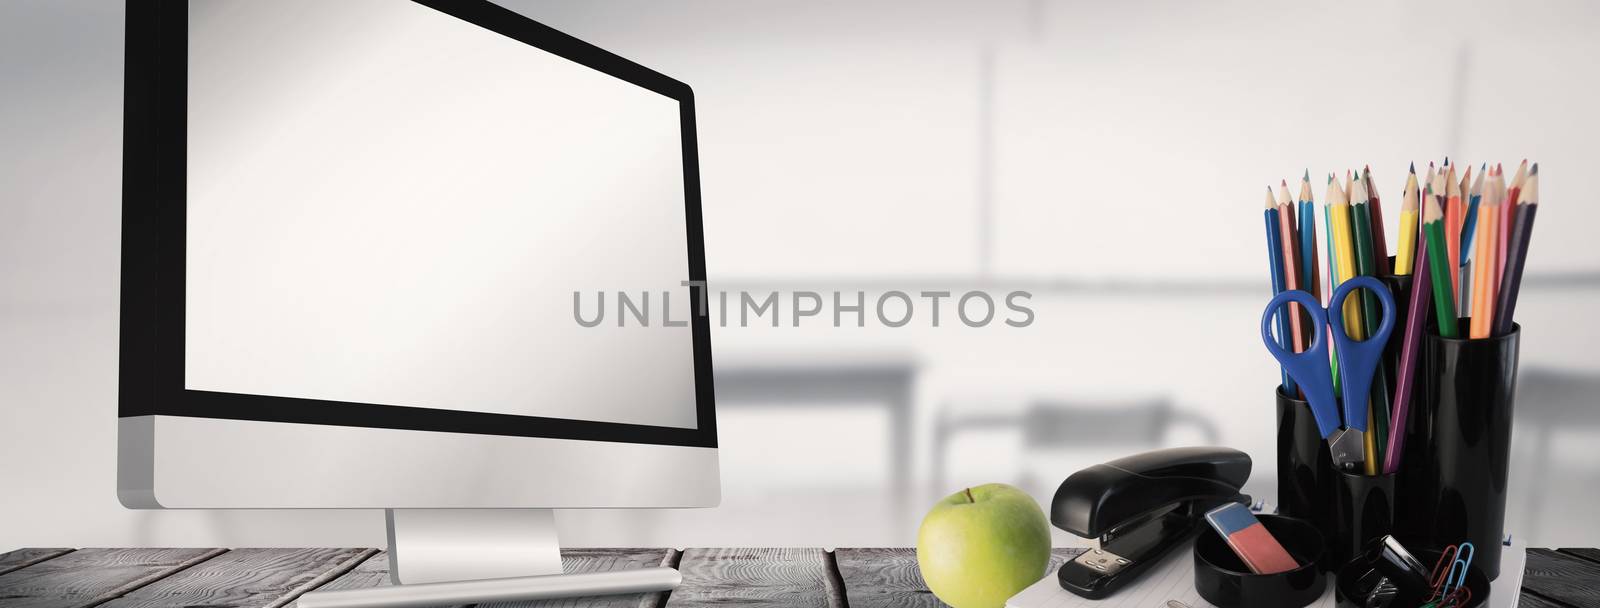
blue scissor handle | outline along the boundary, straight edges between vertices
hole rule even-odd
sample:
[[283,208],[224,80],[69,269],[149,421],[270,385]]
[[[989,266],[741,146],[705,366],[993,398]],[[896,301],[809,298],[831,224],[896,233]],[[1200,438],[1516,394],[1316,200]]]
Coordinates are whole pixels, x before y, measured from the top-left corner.
[[[1342,282],[1332,295],[1326,314],[1332,331],[1340,367],[1345,425],[1353,430],[1365,431],[1367,427],[1367,406],[1372,379],[1381,359],[1394,325],[1395,303],[1392,294],[1379,280],[1368,276],[1360,276]],[[1381,320],[1377,332],[1363,340],[1355,340],[1346,333],[1342,310],[1345,298],[1359,288],[1366,288],[1375,294],[1382,306]]]
[[[1263,313],[1260,326],[1262,338],[1269,351],[1294,380],[1305,395],[1321,435],[1326,439],[1340,429],[1338,405],[1335,401],[1327,347],[1324,340],[1327,324],[1327,314],[1315,297],[1302,290],[1282,291],[1271,299]],[[1291,301],[1297,303],[1308,312],[1313,324],[1313,340],[1311,345],[1301,353],[1294,353],[1284,348],[1272,337],[1274,314]]]

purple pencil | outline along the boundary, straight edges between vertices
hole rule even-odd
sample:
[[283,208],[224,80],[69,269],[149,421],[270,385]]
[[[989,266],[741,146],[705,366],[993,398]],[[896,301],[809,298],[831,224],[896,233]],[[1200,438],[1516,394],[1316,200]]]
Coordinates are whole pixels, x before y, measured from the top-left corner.
[[[1412,274],[1413,282],[1397,373],[1396,390],[1385,452],[1384,473],[1391,474],[1397,472],[1403,455],[1405,431],[1411,397],[1415,390],[1416,369],[1422,332],[1427,321],[1427,309],[1432,290],[1427,255],[1417,255],[1415,270]],[[1426,251],[1426,231],[1418,239],[1418,251]]]

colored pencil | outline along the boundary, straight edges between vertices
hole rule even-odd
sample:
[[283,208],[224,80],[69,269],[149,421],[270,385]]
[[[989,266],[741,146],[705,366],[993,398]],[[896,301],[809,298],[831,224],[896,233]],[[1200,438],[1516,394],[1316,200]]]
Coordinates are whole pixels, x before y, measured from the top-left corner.
[[1486,275],[1488,280],[1483,288],[1488,290],[1490,316],[1488,320],[1491,333],[1493,328],[1493,311],[1497,302],[1497,295],[1501,279],[1500,271],[1504,245],[1497,236],[1506,232],[1500,224],[1508,219],[1503,210],[1508,204],[1508,192],[1502,168],[1497,164],[1490,172],[1484,188],[1486,198],[1491,195],[1495,197],[1498,205],[1495,231],[1486,232],[1480,228],[1480,238],[1486,240],[1489,253],[1485,261],[1488,266]]
[[[1280,251],[1284,281],[1284,290],[1291,291],[1299,289],[1299,271],[1297,238],[1298,232],[1295,220],[1295,214],[1291,208],[1285,180],[1279,191],[1275,209],[1279,217]],[[1294,353],[1302,353],[1308,343],[1302,329],[1302,311],[1299,304],[1291,302],[1288,307],[1291,342]],[[1268,189],[1270,198],[1271,190],[1270,185]]]
[[[1334,224],[1332,212],[1332,203],[1343,194],[1334,174],[1330,173],[1323,208],[1323,223],[1328,252],[1327,259],[1328,273],[1322,301],[1324,305],[1330,303],[1333,292],[1339,284],[1339,275],[1337,249],[1334,233]],[[1341,386],[1336,346],[1332,341],[1332,327],[1327,325],[1330,365],[1333,386],[1336,394],[1340,392]]]
[[[1375,247],[1375,233],[1381,230],[1373,227],[1370,212],[1370,196],[1366,188],[1367,179],[1356,179],[1353,186],[1351,211],[1357,276],[1378,276]],[[1366,434],[1369,474],[1376,474],[1381,456],[1379,450],[1387,444],[1387,429],[1389,413],[1387,375],[1381,365],[1375,372],[1369,395],[1370,432]],[[1382,313],[1377,295],[1367,290],[1361,290],[1362,318],[1365,322],[1362,337],[1375,335],[1381,323]]]
[[1471,181],[1472,169],[1468,165],[1467,174],[1462,181],[1462,189],[1466,194],[1468,203],[1463,227],[1461,248],[1466,259],[1475,259],[1476,251],[1475,242],[1478,220],[1478,212],[1483,196],[1484,177],[1488,170],[1486,162],[1478,174],[1475,182]]
[[1444,227],[1443,211],[1437,197],[1429,196],[1425,202],[1423,218],[1423,229],[1425,233],[1423,241],[1429,260],[1439,332],[1442,337],[1453,338],[1458,337],[1456,310],[1453,291],[1451,285],[1450,259],[1446,250],[1447,238]]
[[[1411,398],[1415,392],[1416,374],[1420,352],[1421,336],[1427,323],[1427,306],[1432,286],[1427,254],[1418,257],[1409,301],[1406,314],[1406,321],[1396,374],[1396,388],[1390,423],[1391,430],[1385,452],[1384,473],[1389,474],[1397,472],[1403,457],[1405,428],[1408,420]],[[1427,247],[1423,236],[1423,247]]]
[[[1462,219],[1461,230],[1461,304],[1460,308],[1462,317],[1472,317],[1477,306],[1477,299],[1474,295],[1479,290],[1477,269],[1478,259],[1477,252],[1478,212],[1478,206],[1483,206],[1483,177],[1488,171],[1488,163],[1483,163],[1483,170],[1478,172],[1478,181],[1472,181],[1472,165],[1467,165],[1467,172],[1461,179],[1461,187],[1462,197],[1466,198],[1466,213]],[[1491,245],[1490,252],[1486,258],[1494,258],[1493,253],[1494,249]]]
[[[1279,219],[1275,201],[1270,186],[1267,188],[1266,203],[1264,214],[1271,286],[1274,296],[1283,292],[1285,287],[1282,263],[1282,248],[1280,240]],[[1275,322],[1277,329],[1277,339],[1280,347],[1286,350],[1290,349],[1289,328],[1286,315],[1281,311],[1277,311]],[[1296,395],[1299,389],[1285,369],[1280,366],[1281,383],[1287,394]]]
[[[1363,179],[1355,181],[1351,195],[1352,238],[1355,266],[1354,276],[1377,276],[1374,246],[1374,232],[1368,205],[1369,200]],[[1377,297],[1366,290],[1361,290],[1362,315],[1365,322],[1366,335],[1372,335],[1377,329],[1373,322],[1382,318]]]
[[[1520,201],[1520,193],[1526,180],[1528,160],[1524,159],[1520,164],[1510,184],[1505,201],[1502,206],[1501,229],[1497,246],[1497,261],[1496,276],[1503,276],[1509,238],[1514,220],[1513,215]],[[1498,171],[1503,175],[1503,169],[1499,169],[1497,164]]]
[[1419,195],[1418,184],[1414,164],[1411,164],[1404,191],[1400,216],[1399,239],[1395,263],[1395,274],[1405,276],[1412,275],[1416,259],[1418,199]]
[[1376,272],[1378,276],[1387,276],[1391,274],[1392,270],[1389,258],[1387,238],[1385,234],[1383,216],[1379,193],[1374,184],[1371,175],[1370,166],[1363,168],[1363,179],[1369,200],[1368,205],[1370,216],[1370,224],[1373,228],[1373,247],[1376,265]]
[[1475,243],[1471,297],[1473,301],[1470,310],[1469,338],[1480,339],[1489,337],[1493,324],[1494,290],[1494,280],[1491,276],[1494,268],[1494,235],[1498,234],[1498,222],[1500,218],[1500,203],[1504,195],[1492,186],[1478,211],[1480,228],[1485,236]]
[[1315,207],[1310,188],[1308,170],[1302,180],[1298,201],[1300,217],[1299,222],[1302,263],[1302,284],[1307,291],[1320,301],[1321,294],[1318,261],[1318,251],[1315,216]]
[[1323,296],[1320,300],[1325,304],[1329,302],[1333,290],[1337,287],[1338,273],[1336,247],[1333,235],[1333,225],[1331,211],[1331,202],[1338,187],[1330,174],[1322,208],[1323,216],[1324,239],[1327,244],[1327,254],[1326,258],[1327,274]]
[[1450,164],[1444,178],[1445,205],[1442,207],[1445,232],[1450,241],[1446,241],[1450,273],[1452,277],[1451,291],[1454,297],[1459,299],[1461,292],[1460,270],[1461,262],[1460,236],[1462,223],[1461,194],[1456,178],[1455,166]]
[[[1427,179],[1422,179],[1422,187],[1437,186],[1434,181],[1435,176],[1434,169],[1434,163],[1430,159],[1427,163]],[[1421,213],[1428,205],[1423,205],[1418,207],[1418,213]],[[1436,192],[1443,192],[1442,188]]]
[[1513,329],[1514,313],[1538,203],[1538,165],[1534,164],[1519,192],[1514,225],[1507,242],[1505,270],[1500,281],[1496,305],[1494,335],[1505,335]]
[[[1336,191],[1336,198],[1329,200],[1337,257],[1338,285],[1354,277],[1356,272],[1354,243],[1352,238],[1351,211],[1346,197],[1349,191]],[[1346,298],[1343,309],[1346,326],[1352,338],[1365,339],[1364,325],[1361,319],[1361,298]],[[1349,174],[1347,170],[1347,183]]]

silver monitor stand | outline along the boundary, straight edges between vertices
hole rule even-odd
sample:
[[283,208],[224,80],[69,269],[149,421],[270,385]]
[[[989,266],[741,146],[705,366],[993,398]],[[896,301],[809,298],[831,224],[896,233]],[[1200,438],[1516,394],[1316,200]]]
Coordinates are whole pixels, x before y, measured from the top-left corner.
[[386,511],[389,559],[392,586],[306,593],[298,601],[300,608],[400,608],[662,591],[675,588],[682,580],[678,570],[662,567],[600,573],[563,574],[553,515],[550,509],[390,509]]

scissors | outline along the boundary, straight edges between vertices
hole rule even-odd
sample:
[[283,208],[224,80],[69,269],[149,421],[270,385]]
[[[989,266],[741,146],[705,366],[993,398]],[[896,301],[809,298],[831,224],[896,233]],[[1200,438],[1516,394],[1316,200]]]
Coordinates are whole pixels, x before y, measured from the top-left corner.
[[[1267,348],[1292,378],[1298,383],[1308,402],[1322,437],[1327,441],[1335,466],[1347,471],[1359,470],[1364,464],[1363,436],[1367,428],[1367,404],[1372,380],[1394,325],[1395,305],[1393,295],[1379,280],[1362,275],[1343,282],[1332,294],[1326,309],[1310,294],[1299,289],[1278,293],[1267,305],[1261,320],[1261,333]],[[1313,343],[1301,353],[1295,353],[1279,345],[1272,335],[1274,313],[1289,302],[1296,302],[1308,312],[1313,324]],[[1342,312],[1345,298],[1359,288],[1366,288],[1376,295],[1382,310],[1381,322],[1376,332],[1363,341],[1348,337]],[[1343,423],[1335,396],[1327,344],[1328,328],[1332,329],[1342,381]]]

